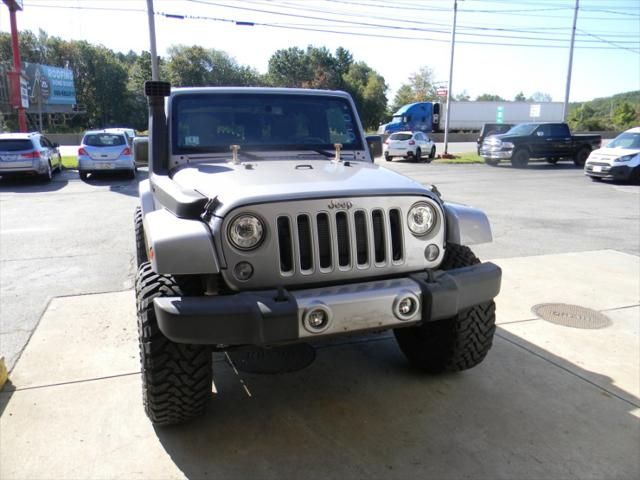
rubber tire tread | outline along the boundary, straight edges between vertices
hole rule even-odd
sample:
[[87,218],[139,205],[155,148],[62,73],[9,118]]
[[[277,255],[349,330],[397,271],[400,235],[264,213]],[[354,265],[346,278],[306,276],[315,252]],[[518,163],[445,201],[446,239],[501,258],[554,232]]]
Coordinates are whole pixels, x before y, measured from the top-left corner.
[[148,262],[148,257],[146,249],[142,212],[140,206],[137,206],[134,212],[134,225],[135,237],[136,259],[136,266],[139,268],[143,263]]
[[152,299],[163,296],[182,296],[192,294],[201,294],[201,286],[192,279],[181,280],[180,285],[173,276],[156,274],[149,263],[144,263],[140,266],[136,279],[137,311],[144,408],[147,415],[154,425],[163,426],[181,423],[204,414],[211,395],[212,375],[212,354],[210,346],[173,343],[164,336],[157,325]]
[[580,167],[584,167],[585,164],[591,152],[590,148],[585,146],[580,149],[575,155],[573,161],[575,166]]
[[[489,301],[472,307],[458,313],[455,317],[433,322],[427,322],[415,327],[402,328],[394,330],[394,334],[401,350],[414,366],[430,373],[456,372],[471,368],[482,362],[492,347],[495,330],[495,302]],[[477,264],[481,262],[468,247],[450,244],[447,248],[441,269],[445,270]]]

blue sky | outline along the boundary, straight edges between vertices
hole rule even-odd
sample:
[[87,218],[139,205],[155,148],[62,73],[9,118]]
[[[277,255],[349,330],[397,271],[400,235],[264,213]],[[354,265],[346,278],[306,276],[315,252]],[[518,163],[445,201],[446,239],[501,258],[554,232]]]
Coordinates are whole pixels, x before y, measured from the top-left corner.
[[[269,56],[278,49],[290,47],[324,46],[334,51],[339,45],[351,51],[356,59],[364,61],[384,76],[389,86],[388,98],[420,67],[427,66],[434,70],[436,80],[446,81],[448,76],[450,31],[453,15],[453,0],[155,0],[158,51],[162,55],[171,44],[194,44],[226,51],[240,63],[266,73]],[[575,0],[458,0],[457,30],[452,93],[467,92],[473,98],[482,93],[494,93],[511,100],[521,90],[527,95],[537,91],[549,93],[555,101],[563,101],[569,54],[569,47]],[[579,101],[640,89],[640,0],[580,0],[570,100]],[[24,0],[24,11],[18,13],[18,28],[35,31],[43,27],[50,35],[102,44],[116,51],[140,51],[149,47],[145,0]],[[0,31],[10,31],[7,9],[0,4]],[[180,20],[163,14],[186,16]],[[240,25],[236,22],[251,22],[254,26]]]

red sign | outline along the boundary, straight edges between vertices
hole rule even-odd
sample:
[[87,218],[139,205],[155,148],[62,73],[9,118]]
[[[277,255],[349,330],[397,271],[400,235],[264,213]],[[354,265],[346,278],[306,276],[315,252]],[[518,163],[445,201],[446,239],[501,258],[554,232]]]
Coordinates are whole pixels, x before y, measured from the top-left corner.
[[448,93],[448,90],[445,88],[438,88],[436,92],[438,96],[446,97]]

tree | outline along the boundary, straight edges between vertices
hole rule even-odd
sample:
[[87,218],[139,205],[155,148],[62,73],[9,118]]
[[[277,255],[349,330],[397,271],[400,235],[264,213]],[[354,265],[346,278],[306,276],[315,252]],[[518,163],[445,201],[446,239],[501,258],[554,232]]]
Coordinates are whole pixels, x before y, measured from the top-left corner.
[[633,126],[639,122],[638,113],[634,107],[628,102],[624,101],[616,105],[613,116],[613,122],[615,126],[619,129],[624,130],[629,128]]
[[526,101],[526,98],[523,92],[521,91],[514,97],[514,101],[518,102],[522,102]]
[[470,96],[466,90],[463,90],[462,92],[458,94],[453,96],[453,100],[458,101],[470,101]]
[[551,102],[552,98],[550,94],[538,91],[535,91],[528,99],[528,101],[535,102]]
[[386,92],[388,88],[383,77],[376,72],[363,62],[355,62],[350,67],[348,73],[344,76],[345,88],[352,96],[355,102],[362,122],[365,129],[372,129],[376,128],[385,115],[387,101]]
[[476,98],[476,101],[506,101],[505,99],[498,95],[485,93],[480,95]]
[[604,126],[600,117],[598,117],[595,110],[588,104],[584,104],[569,113],[567,121],[572,130],[581,131],[586,131],[603,130]]
[[409,79],[414,98],[413,102],[422,102],[436,100],[438,99],[436,91],[437,90],[433,79],[433,70],[427,66],[423,66],[416,72],[411,75]]
[[412,87],[407,84],[403,84],[398,90],[395,95],[393,103],[390,107],[390,113],[392,114],[402,107],[402,106],[407,104],[414,103],[415,99]]

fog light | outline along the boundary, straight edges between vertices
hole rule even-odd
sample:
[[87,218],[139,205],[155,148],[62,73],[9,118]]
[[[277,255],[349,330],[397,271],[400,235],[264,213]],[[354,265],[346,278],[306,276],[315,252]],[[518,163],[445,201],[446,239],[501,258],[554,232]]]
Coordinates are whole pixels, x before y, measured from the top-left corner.
[[430,244],[426,247],[425,252],[425,256],[427,260],[431,262],[436,260],[440,252],[438,246],[434,244]]
[[414,294],[410,292],[402,292],[395,300],[393,306],[393,313],[398,319],[404,321],[412,319],[419,311],[420,303],[418,297]]
[[319,333],[325,330],[329,327],[331,320],[331,313],[328,307],[324,305],[314,305],[305,312],[303,320],[303,324],[306,330],[312,333]]
[[242,281],[246,281],[250,279],[253,274],[254,270],[251,264],[247,262],[240,262],[235,266],[234,271],[234,275],[238,280]]

